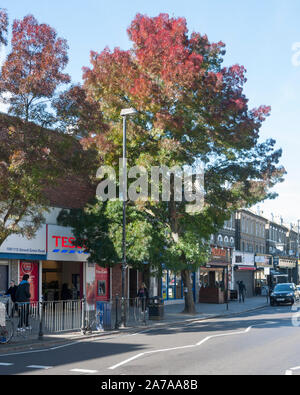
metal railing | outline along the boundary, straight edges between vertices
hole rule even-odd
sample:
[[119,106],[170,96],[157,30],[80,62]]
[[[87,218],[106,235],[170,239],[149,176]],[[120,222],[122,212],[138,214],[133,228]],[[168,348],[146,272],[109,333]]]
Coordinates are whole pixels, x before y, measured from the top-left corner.
[[147,300],[139,298],[122,299],[117,296],[114,300],[95,302],[91,304],[87,303],[86,299],[76,300],[30,302],[26,303],[15,303],[9,302],[6,307],[8,316],[13,326],[14,333],[14,337],[37,337],[42,338],[44,335],[70,331],[80,331],[83,333],[116,329],[120,327],[122,308],[125,312],[126,322],[126,326],[133,326],[146,324],[148,317]]

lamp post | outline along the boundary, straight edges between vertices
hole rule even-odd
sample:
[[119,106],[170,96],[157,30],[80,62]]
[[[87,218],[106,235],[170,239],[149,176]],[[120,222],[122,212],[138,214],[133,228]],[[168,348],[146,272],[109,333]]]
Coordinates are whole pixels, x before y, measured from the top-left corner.
[[125,297],[125,277],[127,264],[126,261],[126,211],[127,189],[127,169],[126,146],[126,116],[132,116],[138,112],[133,108],[129,108],[127,109],[122,109],[120,114],[123,119],[123,152],[122,161],[123,173],[122,188],[123,210],[123,218],[122,241],[122,259],[121,282],[121,321],[120,328],[124,328],[126,325]]

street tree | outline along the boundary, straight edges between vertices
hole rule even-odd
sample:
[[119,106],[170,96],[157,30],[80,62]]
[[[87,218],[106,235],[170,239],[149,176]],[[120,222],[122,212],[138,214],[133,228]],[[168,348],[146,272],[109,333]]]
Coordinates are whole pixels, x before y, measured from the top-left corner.
[[[134,47],[126,51],[116,48],[112,51],[106,47],[101,53],[91,52],[91,68],[84,68],[84,85],[87,101],[95,103],[102,114],[103,130],[87,128],[84,142],[96,146],[101,156],[102,164],[112,166],[118,174],[119,159],[122,155],[122,129],[120,123],[120,111],[124,108],[133,107],[139,112],[128,121],[128,166],[144,166],[150,175],[152,166],[195,166],[199,163],[204,164],[205,174],[204,180],[205,204],[201,211],[193,212],[186,210],[186,200],[179,201],[175,198],[174,177],[170,179],[170,201],[148,199],[129,203],[134,209],[143,214],[153,232],[145,245],[151,250],[153,240],[159,241],[162,259],[157,259],[160,266],[181,273],[185,290],[185,312],[195,313],[190,277],[192,272],[205,263],[210,235],[220,228],[233,211],[276,196],[270,189],[281,180],[286,170],[278,163],[282,153],[280,149],[275,149],[275,140],[260,141],[260,128],[270,112],[270,107],[264,106],[249,110],[248,101],[243,91],[246,80],[244,67],[239,65],[228,67],[222,65],[226,47],[223,42],[211,43],[206,35],[194,32],[189,36],[185,18],[171,18],[165,13],[153,18],[138,14],[127,31]],[[119,247],[122,233],[116,231],[110,238],[114,248],[110,249],[121,259]],[[106,227],[115,221],[111,204],[105,203],[109,210],[105,211]],[[103,204],[96,203],[89,211],[88,219],[103,212]],[[94,260],[103,265],[102,259],[95,246],[88,246]],[[80,227],[73,223],[79,238],[85,228],[84,222],[80,221]],[[101,224],[97,243],[101,243]],[[145,229],[141,227],[137,241]],[[89,238],[85,232],[83,239]],[[149,262],[155,266],[155,261]]]
[[8,29],[8,18],[7,13],[5,9],[0,9],[0,45],[6,45],[7,43],[7,39],[6,37]]
[[1,179],[0,186],[0,246],[11,234],[19,234],[27,238],[32,238],[37,230],[44,221],[44,215],[49,209],[49,202],[46,191],[52,188],[55,190],[56,186],[66,178],[70,177],[74,178],[87,177],[92,171],[89,166],[93,166],[94,157],[91,151],[84,151],[79,143],[71,136],[65,135],[52,130],[47,130],[38,125],[4,114],[0,114],[0,175]]
[[[32,15],[28,15],[21,20],[14,20],[12,27],[11,50],[6,59],[2,67],[0,78],[0,92],[2,96],[2,100],[9,105],[9,114],[20,117],[26,121],[33,121],[44,126],[49,126],[55,119],[48,108],[52,101],[57,87],[70,81],[69,75],[63,72],[68,62],[67,50],[68,48],[66,40],[57,37],[57,33],[53,28],[46,24],[40,24]],[[3,16],[0,20],[5,28],[5,17]]]
[[[36,231],[44,220],[44,215],[49,206],[46,190],[54,187],[68,177],[86,177],[90,165],[94,158],[91,151],[84,151],[82,147],[74,137],[45,127],[55,118],[54,113],[47,113],[45,100],[53,101],[56,88],[61,84],[69,81],[69,76],[62,72],[67,63],[67,45],[65,40],[56,37],[56,31],[46,24],[39,24],[33,16],[29,15],[22,20],[14,21],[12,31],[11,51],[3,65],[0,75],[0,90],[9,105],[9,114],[0,114],[0,246],[11,234],[20,234],[28,238],[33,237]],[[8,26],[7,13],[0,9],[0,38],[2,43],[6,43],[6,34]]]

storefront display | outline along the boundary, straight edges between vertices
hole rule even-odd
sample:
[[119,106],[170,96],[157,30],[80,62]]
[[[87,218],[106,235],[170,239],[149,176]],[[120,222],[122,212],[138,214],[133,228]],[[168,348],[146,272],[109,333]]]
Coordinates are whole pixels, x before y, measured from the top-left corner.
[[255,260],[256,270],[254,274],[255,286],[255,295],[261,295],[265,293],[266,293],[266,289],[270,284],[270,277],[271,269],[273,269],[273,259],[271,255],[257,254],[255,256]]
[[206,266],[200,268],[199,273],[200,280],[199,301],[201,303],[224,303],[226,299],[226,291],[228,288],[228,284],[230,277],[230,270],[231,248],[218,248],[212,247],[210,259]]
[[[165,300],[174,300],[183,299],[184,297],[184,293],[183,282],[180,274],[175,274],[171,271],[165,270],[161,279],[161,297]],[[191,272],[191,282],[193,290],[194,300],[195,298],[195,274]]]
[[238,282],[242,280],[246,287],[246,296],[249,297],[254,296],[254,274],[256,269],[255,262],[254,253],[249,253],[238,251],[234,251],[232,259],[233,273],[232,271],[233,277],[232,286],[234,290],[238,290]]

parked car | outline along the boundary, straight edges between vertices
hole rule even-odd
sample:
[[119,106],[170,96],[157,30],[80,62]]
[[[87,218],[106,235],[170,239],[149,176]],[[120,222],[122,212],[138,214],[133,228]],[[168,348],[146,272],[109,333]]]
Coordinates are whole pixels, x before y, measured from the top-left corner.
[[299,291],[294,283],[280,283],[282,284],[277,284],[273,290],[270,296],[270,302],[271,306],[277,305],[281,303],[288,303],[292,305],[296,302],[300,300],[300,291]]

